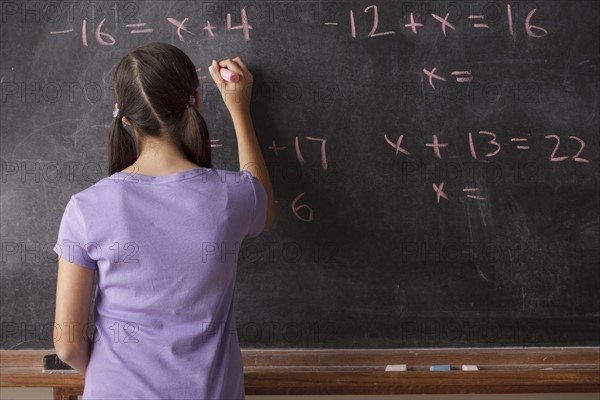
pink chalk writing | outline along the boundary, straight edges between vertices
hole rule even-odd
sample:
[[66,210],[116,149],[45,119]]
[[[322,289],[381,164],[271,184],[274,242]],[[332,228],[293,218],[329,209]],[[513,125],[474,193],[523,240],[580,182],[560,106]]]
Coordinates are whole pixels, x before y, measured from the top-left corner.
[[[527,8],[527,18],[513,18],[513,11],[510,4],[506,4],[506,17],[487,21],[483,13],[461,15],[446,13],[442,16],[434,13],[415,14],[411,12],[399,21],[386,22],[386,9],[375,4],[368,4],[362,11],[350,9],[347,21],[345,16],[331,18],[319,24],[319,29],[334,31],[339,25],[342,32],[349,27],[351,39],[357,38],[357,30],[362,37],[378,40],[393,40],[397,32],[407,32],[409,36],[434,33],[433,38],[444,36],[445,40],[461,40],[464,36],[461,31],[467,27],[470,35],[498,33],[498,24],[513,37],[522,29],[529,38],[540,39],[549,35],[549,30],[536,24],[536,8]],[[96,43],[100,46],[114,46],[122,34],[137,35],[154,33],[152,26],[166,27],[174,33],[179,42],[191,41],[203,36],[212,38],[227,34],[238,37],[240,41],[249,41],[251,30],[253,35],[260,33],[260,22],[255,28],[250,24],[245,6],[241,11],[240,20],[233,21],[233,15],[228,12],[222,20],[204,21],[193,21],[193,15],[166,16],[167,24],[154,21],[129,23],[120,25],[111,18],[102,18],[89,33],[86,19],[81,20],[81,41],[84,48]],[[518,137],[507,138],[512,145],[503,147],[502,141],[497,134],[489,130],[468,131],[468,152],[465,145],[465,152],[470,154],[473,159],[482,161],[506,152],[519,151],[523,157],[535,152],[540,145],[534,138]],[[451,154],[456,140],[467,141],[462,134],[457,140],[445,132],[441,143],[441,133],[433,134],[431,139],[424,139],[419,143],[415,143],[421,136],[402,134],[383,135],[382,148],[392,156],[389,147],[393,148],[396,156],[412,158],[411,152],[416,145],[433,150],[433,158],[442,159],[442,148],[446,159]],[[555,133],[544,136],[542,150],[549,153],[548,162],[576,163],[590,163],[585,154],[586,142],[578,136],[571,135],[566,137]],[[327,138],[295,135],[294,140],[294,153],[301,167],[320,156],[320,168],[328,171]],[[454,71],[442,64],[434,67],[427,66],[416,74],[433,89],[455,79],[459,84],[473,82],[473,72],[468,66],[458,65]],[[298,190],[299,194],[291,202],[292,212],[300,221],[313,222],[314,210],[302,200],[306,192]],[[447,179],[444,187],[444,181],[432,183],[438,205],[444,200],[460,198],[460,189],[453,190]],[[67,35],[77,38],[76,27],[58,27],[48,33],[57,40],[68,40]],[[487,200],[477,187],[464,187],[462,191],[464,198],[481,201]],[[284,150],[291,149],[291,142],[286,146],[273,140],[267,147],[276,156],[290,154]],[[211,139],[211,147],[222,147],[221,139]],[[387,39],[381,39],[382,36],[393,36]],[[482,33],[483,28],[489,31]],[[198,79],[206,79],[205,75]]]
[[87,36],[87,22],[85,18],[82,21],[82,44],[84,47],[88,47]]
[[[321,163],[323,170],[327,170],[328,167],[326,154],[326,150],[325,146],[326,146],[327,139],[321,138],[310,137],[306,136],[305,139],[313,141],[321,141]],[[300,165],[304,165],[305,161],[301,153],[299,145],[298,136],[295,136],[295,140],[294,143],[297,157]]]
[[[388,36],[397,33],[392,30],[382,32],[378,32],[380,20],[380,13],[377,5],[372,4],[365,8],[364,12],[373,11],[373,19],[371,23],[371,28],[366,37]],[[533,17],[537,9],[530,10],[528,15],[524,22],[525,30],[530,37],[541,38],[547,35],[548,31],[543,27],[532,24]],[[444,37],[448,36],[449,30],[455,30],[460,29],[454,24],[449,21],[450,17],[450,13],[446,13],[444,17],[431,13],[430,15],[433,20],[439,23],[440,30]],[[485,15],[471,14],[466,17],[472,23],[472,27],[478,30],[491,28],[485,20]],[[414,35],[418,33],[417,28],[425,28],[427,24],[422,22],[416,22],[414,13],[410,12],[408,16],[409,21],[399,26],[410,29]],[[508,31],[511,36],[515,36],[515,32],[511,5],[508,3],[506,8]],[[349,12],[350,30],[352,39],[357,37],[355,15],[352,9]],[[338,22],[325,22],[324,25],[338,25]]]
[[134,29],[130,31],[130,34],[150,33],[151,33],[155,30],[151,28],[145,28],[146,23],[137,23],[133,24],[130,24],[124,25],[129,28],[131,27],[136,28],[144,28],[144,29]]
[[[320,150],[321,160],[321,165],[324,171],[328,169],[328,164],[327,160],[326,147],[327,139],[315,137],[305,136],[305,140],[321,142]],[[296,156],[300,165],[303,166],[306,162],[302,154],[300,147],[299,137],[296,135],[294,138],[294,147]],[[271,145],[267,148],[272,151],[277,156],[279,155],[279,151],[287,148],[284,146],[278,146],[275,140],[272,140]]]
[[[489,27],[487,24],[483,23],[474,23],[473,26],[475,28],[484,28],[489,29]],[[469,14],[468,19],[475,19],[479,20],[480,19],[484,19],[484,16],[482,15],[470,15]]]
[[95,32],[96,39],[100,45],[111,46],[115,44],[116,42],[115,38],[111,35],[105,32],[101,31],[103,25],[106,21],[107,18],[105,18],[99,23]]
[[294,145],[295,145],[295,149],[298,161],[299,161],[300,165],[304,165],[305,163],[305,161],[302,155],[299,147],[298,136],[295,136]]
[[[490,157],[494,156],[499,153],[501,149],[501,145],[496,140],[496,134],[488,131],[479,131],[479,135],[487,135],[493,137],[488,142],[488,144],[495,146],[496,150],[492,152],[485,154],[485,157]],[[471,132],[469,132],[469,143],[472,157],[477,160],[477,155],[475,149]]]
[[[482,201],[483,201],[487,198],[477,193],[481,190],[478,188],[463,188],[462,190],[467,198]],[[444,182],[442,182],[438,185],[433,182],[432,187],[436,194],[436,199],[438,205],[442,198],[448,201],[448,196],[443,190],[444,186]]]
[[[103,18],[97,26],[95,32],[95,37],[97,41],[100,45],[107,46],[111,46],[116,43],[116,39],[110,34],[101,30],[106,22],[107,18]],[[82,47],[88,47],[87,30],[87,22],[85,18],[82,18],[81,33]],[[68,29],[64,30],[56,31],[51,31],[50,34],[53,35],[68,33],[74,32],[74,29]]]
[[472,71],[468,70],[470,71],[453,71],[452,70],[451,75],[456,76],[456,81],[460,83],[465,82],[470,82],[472,81],[472,77],[470,76]]
[[447,143],[441,144],[438,141],[438,137],[434,133],[433,138],[433,143],[427,143],[426,145],[427,147],[431,147],[434,149],[434,153],[437,158],[441,159],[440,148],[447,147],[448,145]]
[[[468,70],[458,70],[456,71],[452,71],[451,74],[452,76],[456,76],[456,82],[461,83],[472,82],[472,71]],[[424,74],[428,76],[428,81],[430,86],[435,89],[435,86],[432,79],[436,79],[442,81],[447,81],[447,79],[442,76],[435,74],[437,67],[433,67],[430,71],[425,68],[422,70]]]
[[439,186],[434,183],[433,184],[433,188],[436,193],[437,201],[438,205],[440,201],[440,198],[444,198],[444,199],[448,200],[448,199],[447,195],[443,192],[444,182],[441,182]]
[[446,35],[446,27],[448,27],[453,30],[456,30],[456,28],[451,24],[447,21],[449,14],[448,12],[444,18],[442,18],[435,14],[431,14],[435,19],[441,22],[441,28],[444,35],[445,37]]
[[[533,25],[531,25],[531,19],[533,15],[537,9],[533,8],[529,13],[526,19],[525,24],[527,34],[532,37],[536,38],[540,38],[545,36],[549,33],[548,32],[547,30],[541,27]],[[535,34],[534,31],[543,32],[540,34]]]
[[215,35],[213,31],[216,28],[209,23],[211,22],[207,20],[206,22],[207,22],[205,27],[203,27],[203,30],[206,30],[209,34],[209,36],[214,37],[215,37]]
[[[296,217],[302,221],[307,222],[311,222],[313,219],[313,209],[309,206],[306,204],[301,204],[297,206],[296,204],[301,197],[304,196],[305,192],[302,192],[292,200],[291,207],[293,212]],[[304,217],[299,214],[300,209],[306,209],[308,212],[308,216]]]
[[404,137],[404,135],[400,135],[396,143],[392,142],[387,136],[388,135],[384,134],[384,137],[387,143],[396,150],[396,155],[400,152],[410,157],[410,153],[405,149],[401,147],[401,144]]
[[429,83],[431,87],[435,89],[435,87],[433,83],[433,79],[437,79],[442,81],[446,81],[446,79],[438,75],[434,74],[437,68],[435,67],[430,71],[429,71],[425,68],[423,68],[423,72],[429,77]]
[[321,143],[321,163],[323,170],[327,170],[328,167],[326,154],[326,150],[325,146],[326,146],[327,139],[322,138],[308,137],[304,137],[308,140],[315,141],[320,141]]
[[[469,198],[479,200],[486,200],[486,198],[482,196],[478,195],[468,194],[466,194],[466,197]],[[478,192],[481,190],[477,188],[464,188],[463,191],[468,193],[471,192]]]
[[[432,184],[433,190],[435,191],[436,201],[439,206],[439,204],[441,199],[449,200],[448,195],[443,191],[445,182],[441,181],[439,185],[435,183]],[[485,201],[486,197],[479,194],[480,190],[479,188],[463,188],[462,191],[467,198],[481,201]]]
[[71,29],[67,29],[69,30],[55,31],[51,31],[50,33],[51,35],[58,34],[73,32],[75,30]]
[[[511,142],[526,142],[529,140],[526,138],[511,138]],[[516,148],[520,150],[529,150],[530,148],[529,146],[523,145],[516,145]]]
[[511,36],[514,36],[513,21],[512,16],[511,5],[509,4],[507,4],[507,16],[509,28],[509,32]]
[[418,27],[422,27],[425,26],[421,23],[416,23],[414,20],[414,16],[412,12],[410,14],[410,23],[403,25],[406,27],[410,27],[412,31],[412,32],[416,34],[417,32],[416,28]]
[[[478,154],[476,148],[483,148],[489,151],[483,155],[487,158],[497,156],[503,148],[496,133],[484,130],[479,130],[476,137],[472,132],[468,132],[468,143],[471,156],[474,159],[478,159]],[[551,140],[556,142],[549,158],[550,161],[555,162],[563,161],[570,159],[575,162],[586,163],[590,162],[590,160],[581,156],[585,148],[586,144],[584,140],[577,136],[571,135],[568,138],[573,141],[577,142],[579,146],[575,154],[571,156],[561,155],[557,155],[558,151],[561,146],[561,138],[555,134],[544,135],[544,139]],[[401,153],[407,156],[411,155],[410,151],[405,147],[403,147],[403,142],[406,137],[403,133],[395,142],[386,135],[388,134],[383,134],[383,137],[388,146],[392,147],[397,155]],[[440,143],[438,135],[434,134],[431,142],[423,144],[428,148],[432,148],[436,158],[441,159],[441,149],[451,145],[448,143]],[[522,137],[511,137],[510,142],[515,144],[516,150],[530,150],[531,146],[528,143],[529,139]],[[476,143],[475,138],[479,136],[485,137],[485,143]]]
[[271,146],[268,147],[268,149],[273,150],[273,151],[276,156],[278,155],[278,151],[280,150],[287,149],[285,148],[287,147],[283,146],[278,147],[276,144],[275,140],[273,140]]
[[384,36],[387,35],[395,34],[396,33],[392,31],[382,32],[377,33],[376,31],[378,27],[379,21],[378,7],[375,5],[369,5],[369,6],[365,8],[364,12],[367,13],[369,9],[373,9],[373,23],[372,28],[368,35],[368,37]]
[[[420,16],[410,12],[407,21],[401,21],[399,25],[400,29],[409,29],[415,36],[431,24],[426,19],[431,19],[440,29],[443,36],[448,38],[450,29],[456,31],[462,27],[450,22],[450,13],[446,13],[443,17],[432,12],[426,16]],[[362,11],[366,14],[371,15],[370,28],[365,27],[365,37],[374,38],[384,36],[394,35],[396,31],[391,29],[385,30],[380,29],[382,13],[378,5],[370,4]],[[231,13],[226,14],[226,27],[227,31],[241,30],[246,41],[250,41],[250,31],[255,28],[250,25],[245,6],[241,10],[241,24],[233,26]],[[547,29],[533,23],[537,8],[532,8],[525,19],[524,24],[526,34],[533,38],[545,38],[549,33]],[[188,16],[180,20],[170,16],[166,18],[176,29],[177,38],[181,42],[185,42],[185,33],[189,35],[195,35],[195,33],[185,25],[192,21]],[[108,18],[104,18],[96,27],[95,35],[98,43],[103,46],[113,46],[116,42],[116,38],[102,28]],[[147,27],[145,22],[125,24],[125,28],[130,28],[129,34],[148,34],[156,31],[151,27]],[[478,29],[491,29],[484,15],[471,14],[465,18],[472,23],[472,27]],[[511,5],[506,4],[506,18],[509,34],[514,37],[516,33]],[[354,10],[349,9],[349,17],[350,33],[352,38],[357,38],[357,29]],[[206,25],[201,28],[212,38],[216,37],[216,32],[217,27],[206,19]],[[86,33],[87,21],[83,18],[82,25],[82,43],[84,47],[88,47],[87,32]],[[49,31],[49,35],[57,35],[75,32],[73,28]],[[325,21],[322,25],[335,27],[340,24],[335,21]],[[469,77],[456,78],[458,82],[470,82]],[[422,22],[417,22],[418,17],[422,18]],[[119,32],[119,30],[115,26],[115,32]]]
[[[546,139],[552,139],[556,140],[556,144],[550,156],[550,161],[554,162],[558,162],[563,161],[569,158],[568,156],[556,156],[556,154],[560,145],[560,137],[554,134],[550,134],[545,136]],[[585,142],[577,136],[569,136],[569,139],[576,140],[580,145],[580,147],[576,154],[571,157],[572,160],[576,162],[588,163],[590,160],[580,157],[579,157],[585,147]]]
[[[293,214],[302,221],[307,222],[313,221],[313,216],[314,214],[312,208],[306,204],[297,204],[301,197],[306,193],[302,192],[292,200],[291,207]],[[318,137],[305,136],[304,138],[309,141],[316,141],[321,143],[320,147],[321,163],[322,169],[326,171],[328,169],[328,165],[326,151],[326,147],[327,139]],[[303,156],[300,146],[299,136],[297,134],[294,138],[294,147],[296,156],[301,167],[307,163]],[[287,146],[279,146],[274,139],[268,147],[277,157],[280,151],[285,150]],[[300,214],[301,210],[306,210],[307,215],[304,216]]]
[[254,28],[250,25],[249,25],[245,7],[241,10],[242,24],[237,26],[232,26],[231,23],[231,14],[227,12],[227,30],[229,31],[233,30],[242,29],[244,38],[248,41],[250,39],[249,35],[249,31]]
[[[116,37],[104,30],[104,24],[109,21],[105,16],[97,26],[94,33],[97,43],[103,46],[113,46],[116,42]],[[242,23],[236,26],[232,26],[232,18],[229,12],[226,18],[228,31],[242,30],[244,39],[250,41],[250,32],[253,28],[248,22],[245,7],[241,11],[241,17]],[[197,35],[193,32],[185,25],[191,21],[188,17],[184,17],[181,21],[173,17],[166,17],[167,21],[176,28],[176,33],[177,37],[180,42],[185,42],[184,33],[191,35]],[[124,26],[129,29],[129,34],[146,34],[153,33],[154,29],[146,26],[146,22],[127,23]],[[87,19],[83,18],[82,23],[81,37],[83,47],[88,47]],[[216,28],[208,20],[202,30],[207,32],[210,37],[214,38]],[[60,30],[50,31],[49,35],[57,35],[75,32],[73,28]]]
[[552,135],[546,135],[545,138],[550,139],[555,139],[556,141],[556,145],[550,156],[550,161],[556,162],[561,161],[568,159],[568,156],[562,156],[558,157],[557,158],[556,153],[560,145],[560,137],[556,135],[550,134]]
[[[456,31],[462,27],[450,22],[450,13],[446,13],[443,17],[432,12],[426,16],[420,16],[410,12],[407,21],[401,21],[399,25],[400,29],[408,29],[416,35],[431,24],[426,19],[431,19],[440,29],[443,36],[448,38],[450,29]],[[370,4],[362,11],[366,14],[372,15],[369,28],[365,27],[365,37],[374,38],[384,36],[394,35],[396,30],[380,30],[382,12],[378,5]],[[226,27],[227,31],[241,30],[246,41],[250,41],[250,31],[255,29],[250,25],[245,6],[241,10],[241,24],[233,26],[231,13],[226,13]],[[549,33],[547,29],[533,23],[537,8],[533,8],[528,13],[524,23],[525,33],[532,38],[545,38]],[[170,16],[166,18],[176,29],[177,38],[181,42],[185,42],[185,33],[192,35],[196,34],[185,25],[192,21],[188,16],[180,20]],[[115,44],[116,38],[102,28],[107,19],[106,17],[97,25],[95,33],[98,43],[103,46],[111,46]],[[125,28],[131,28],[128,34],[148,34],[154,32],[154,28],[148,27],[146,22],[125,24]],[[484,15],[471,14],[465,18],[472,23],[472,27],[478,29],[491,29]],[[506,4],[506,18],[509,34],[514,37],[516,33],[511,4]],[[350,9],[349,14],[350,33],[352,38],[357,38],[357,29],[354,10]],[[206,20],[206,25],[201,28],[212,38],[216,37],[216,26],[212,25],[210,21]],[[88,47],[86,28],[88,23],[83,18],[82,25],[82,42],[84,47]],[[74,32],[74,28],[49,31],[49,35],[59,35]],[[335,27],[340,24],[335,21],[326,21],[322,25]],[[460,78],[458,82],[469,82],[467,78]],[[420,17],[423,22],[415,22]],[[119,31],[116,26],[115,32]]]
[[569,138],[579,142],[580,146],[580,148],[577,153],[573,156],[572,157],[573,160],[577,162],[581,162],[586,163],[590,160],[579,157],[585,146],[585,142],[581,139],[575,136],[569,136]]
[[185,41],[181,32],[182,31],[186,32],[193,35],[194,34],[185,28],[185,24],[188,20],[188,18],[187,17],[180,21],[170,17],[167,17],[167,20],[177,28],[176,34],[181,42],[185,42]]

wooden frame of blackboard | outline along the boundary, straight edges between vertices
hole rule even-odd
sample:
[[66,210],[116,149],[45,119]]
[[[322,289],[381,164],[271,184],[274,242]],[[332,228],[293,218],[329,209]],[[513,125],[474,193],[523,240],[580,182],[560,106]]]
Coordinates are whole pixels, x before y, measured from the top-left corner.
[[[243,349],[244,376],[247,395],[296,395],[351,394],[355,395],[485,393],[567,393],[600,392],[600,347],[574,347],[546,348],[530,348],[356,349]],[[54,400],[69,400],[83,393],[84,380],[82,374],[43,374],[41,369],[43,356],[53,350],[0,350],[0,387],[54,387]],[[407,372],[385,372],[386,364],[407,364]],[[453,370],[446,372],[429,372],[429,366],[434,364],[450,364]],[[478,365],[480,371],[461,371],[461,364]]]

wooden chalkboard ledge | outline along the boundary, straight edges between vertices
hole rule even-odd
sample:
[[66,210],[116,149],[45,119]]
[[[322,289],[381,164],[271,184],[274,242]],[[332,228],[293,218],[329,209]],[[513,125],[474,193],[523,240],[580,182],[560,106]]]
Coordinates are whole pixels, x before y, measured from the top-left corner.
[[[600,392],[600,347],[569,347],[553,348],[518,348],[387,349],[376,350],[364,349],[247,349],[243,350],[246,395],[339,394],[426,394],[475,393],[541,393]],[[83,392],[83,376],[79,374],[45,374],[41,372],[43,355],[53,353],[53,350],[0,351],[0,387],[51,387],[55,389],[55,399],[66,399]],[[387,364],[406,364],[408,370],[404,372],[384,372]],[[446,372],[429,372],[429,365],[450,364],[453,370]],[[462,364],[477,365],[480,371],[461,371]]]

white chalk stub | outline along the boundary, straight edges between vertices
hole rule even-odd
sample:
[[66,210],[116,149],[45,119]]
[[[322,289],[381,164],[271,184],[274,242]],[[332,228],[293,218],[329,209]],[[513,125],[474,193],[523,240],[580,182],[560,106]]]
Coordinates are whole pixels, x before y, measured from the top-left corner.
[[406,364],[398,364],[394,365],[387,365],[385,369],[386,372],[398,372],[407,371],[407,367]]
[[462,365],[462,370],[465,371],[477,371],[478,369],[479,368],[475,365]]

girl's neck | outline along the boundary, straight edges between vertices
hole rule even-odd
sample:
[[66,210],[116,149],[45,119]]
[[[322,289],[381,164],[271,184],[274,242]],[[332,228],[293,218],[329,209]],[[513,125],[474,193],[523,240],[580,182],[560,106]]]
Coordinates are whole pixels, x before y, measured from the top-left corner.
[[188,160],[181,150],[171,141],[165,138],[147,138],[140,142],[140,154],[135,162],[121,172],[136,173],[151,176],[159,176],[200,167]]

